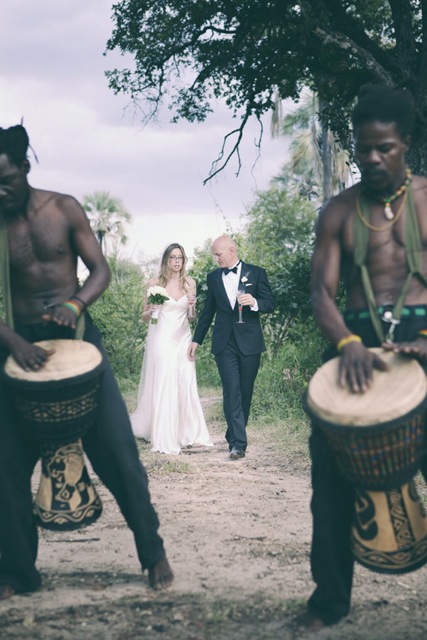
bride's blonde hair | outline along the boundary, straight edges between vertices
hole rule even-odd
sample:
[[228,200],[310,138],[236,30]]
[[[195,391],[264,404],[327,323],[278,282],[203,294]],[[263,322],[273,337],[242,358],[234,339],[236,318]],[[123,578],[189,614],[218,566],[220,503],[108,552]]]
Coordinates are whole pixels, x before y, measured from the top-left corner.
[[161,260],[158,278],[159,285],[165,288],[170,278],[169,257],[175,249],[178,249],[182,254],[183,259],[179,278],[181,289],[188,292],[189,286],[186,271],[187,257],[184,249],[179,243],[172,243],[166,247]]

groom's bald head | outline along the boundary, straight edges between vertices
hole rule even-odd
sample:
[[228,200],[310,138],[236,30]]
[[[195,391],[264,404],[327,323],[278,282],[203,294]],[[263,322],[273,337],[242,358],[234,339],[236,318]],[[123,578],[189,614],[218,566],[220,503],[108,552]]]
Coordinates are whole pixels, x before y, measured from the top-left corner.
[[219,267],[226,267],[230,268],[234,266],[238,260],[237,247],[233,239],[226,235],[223,235],[214,240],[212,247],[212,254]]

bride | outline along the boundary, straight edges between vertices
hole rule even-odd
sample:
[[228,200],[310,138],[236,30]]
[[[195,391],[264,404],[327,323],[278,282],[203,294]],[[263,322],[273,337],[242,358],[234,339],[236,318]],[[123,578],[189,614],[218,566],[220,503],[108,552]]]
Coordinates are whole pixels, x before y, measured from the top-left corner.
[[[135,435],[152,443],[152,451],[170,454],[179,454],[182,447],[197,445],[212,446],[198,395],[195,364],[188,359],[187,350],[191,340],[189,321],[195,320],[196,282],[186,274],[186,253],[181,245],[174,243],[168,246],[163,254],[158,277],[147,282],[147,290],[155,285],[165,288],[169,297],[162,305],[149,304],[146,296],[142,319],[149,324],[138,394],[138,405],[131,417],[132,428]],[[155,311],[159,311],[157,324],[153,324],[150,319]]]

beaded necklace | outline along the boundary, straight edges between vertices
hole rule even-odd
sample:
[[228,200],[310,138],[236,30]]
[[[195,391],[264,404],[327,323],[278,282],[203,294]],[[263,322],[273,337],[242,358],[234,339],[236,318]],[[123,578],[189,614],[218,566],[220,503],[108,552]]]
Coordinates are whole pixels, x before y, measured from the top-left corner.
[[394,215],[391,206],[392,203],[402,195],[404,194],[410,185],[412,180],[412,175],[409,167],[406,167],[405,174],[405,179],[401,186],[394,192],[391,196],[382,198],[381,199],[384,205],[384,214],[386,219],[390,221],[394,219]]
[[358,194],[356,200],[356,208],[357,214],[361,221],[366,227],[372,231],[377,232],[385,231],[393,226],[397,222],[401,215],[404,209],[407,197],[407,192],[406,187],[404,191],[404,196],[401,204],[395,216],[392,216],[388,223],[380,227],[372,225],[362,210],[362,206],[360,199],[360,191]]

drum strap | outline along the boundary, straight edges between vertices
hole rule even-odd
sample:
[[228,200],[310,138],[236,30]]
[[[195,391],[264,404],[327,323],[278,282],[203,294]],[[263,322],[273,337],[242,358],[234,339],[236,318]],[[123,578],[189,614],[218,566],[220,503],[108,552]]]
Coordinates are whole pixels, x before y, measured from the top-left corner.
[[[353,229],[354,243],[354,257],[356,267],[360,268],[362,282],[373,326],[380,342],[392,341],[395,326],[399,324],[406,297],[411,281],[414,276],[418,277],[424,286],[427,287],[427,283],[421,272],[422,266],[422,247],[419,226],[411,186],[407,191],[408,196],[405,232],[406,260],[408,264],[409,272],[405,280],[400,294],[391,314],[382,318],[390,323],[390,329],[385,337],[381,320],[377,309],[375,297],[366,264],[366,258],[369,239],[369,229],[364,225],[359,216],[355,216]],[[361,205],[365,219],[369,219],[369,212],[361,199]]]
[[3,217],[0,215],[0,284],[3,300],[6,324],[12,329],[14,328],[12,307],[10,283],[9,260],[9,251],[8,240],[7,225]]
[[[9,251],[7,225],[2,216],[0,216],[0,286],[3,300],[6,324],[12,329],[14,329],[13,315],[11,294],[10,281]],[[83,312],[78,318],[76,324],[75,339],[82,339],[85,331],[85,315]]]
[[75,332],[74,339],[77,339],[82,340],[85,332],[85,313],[83,312],[77,319]]

